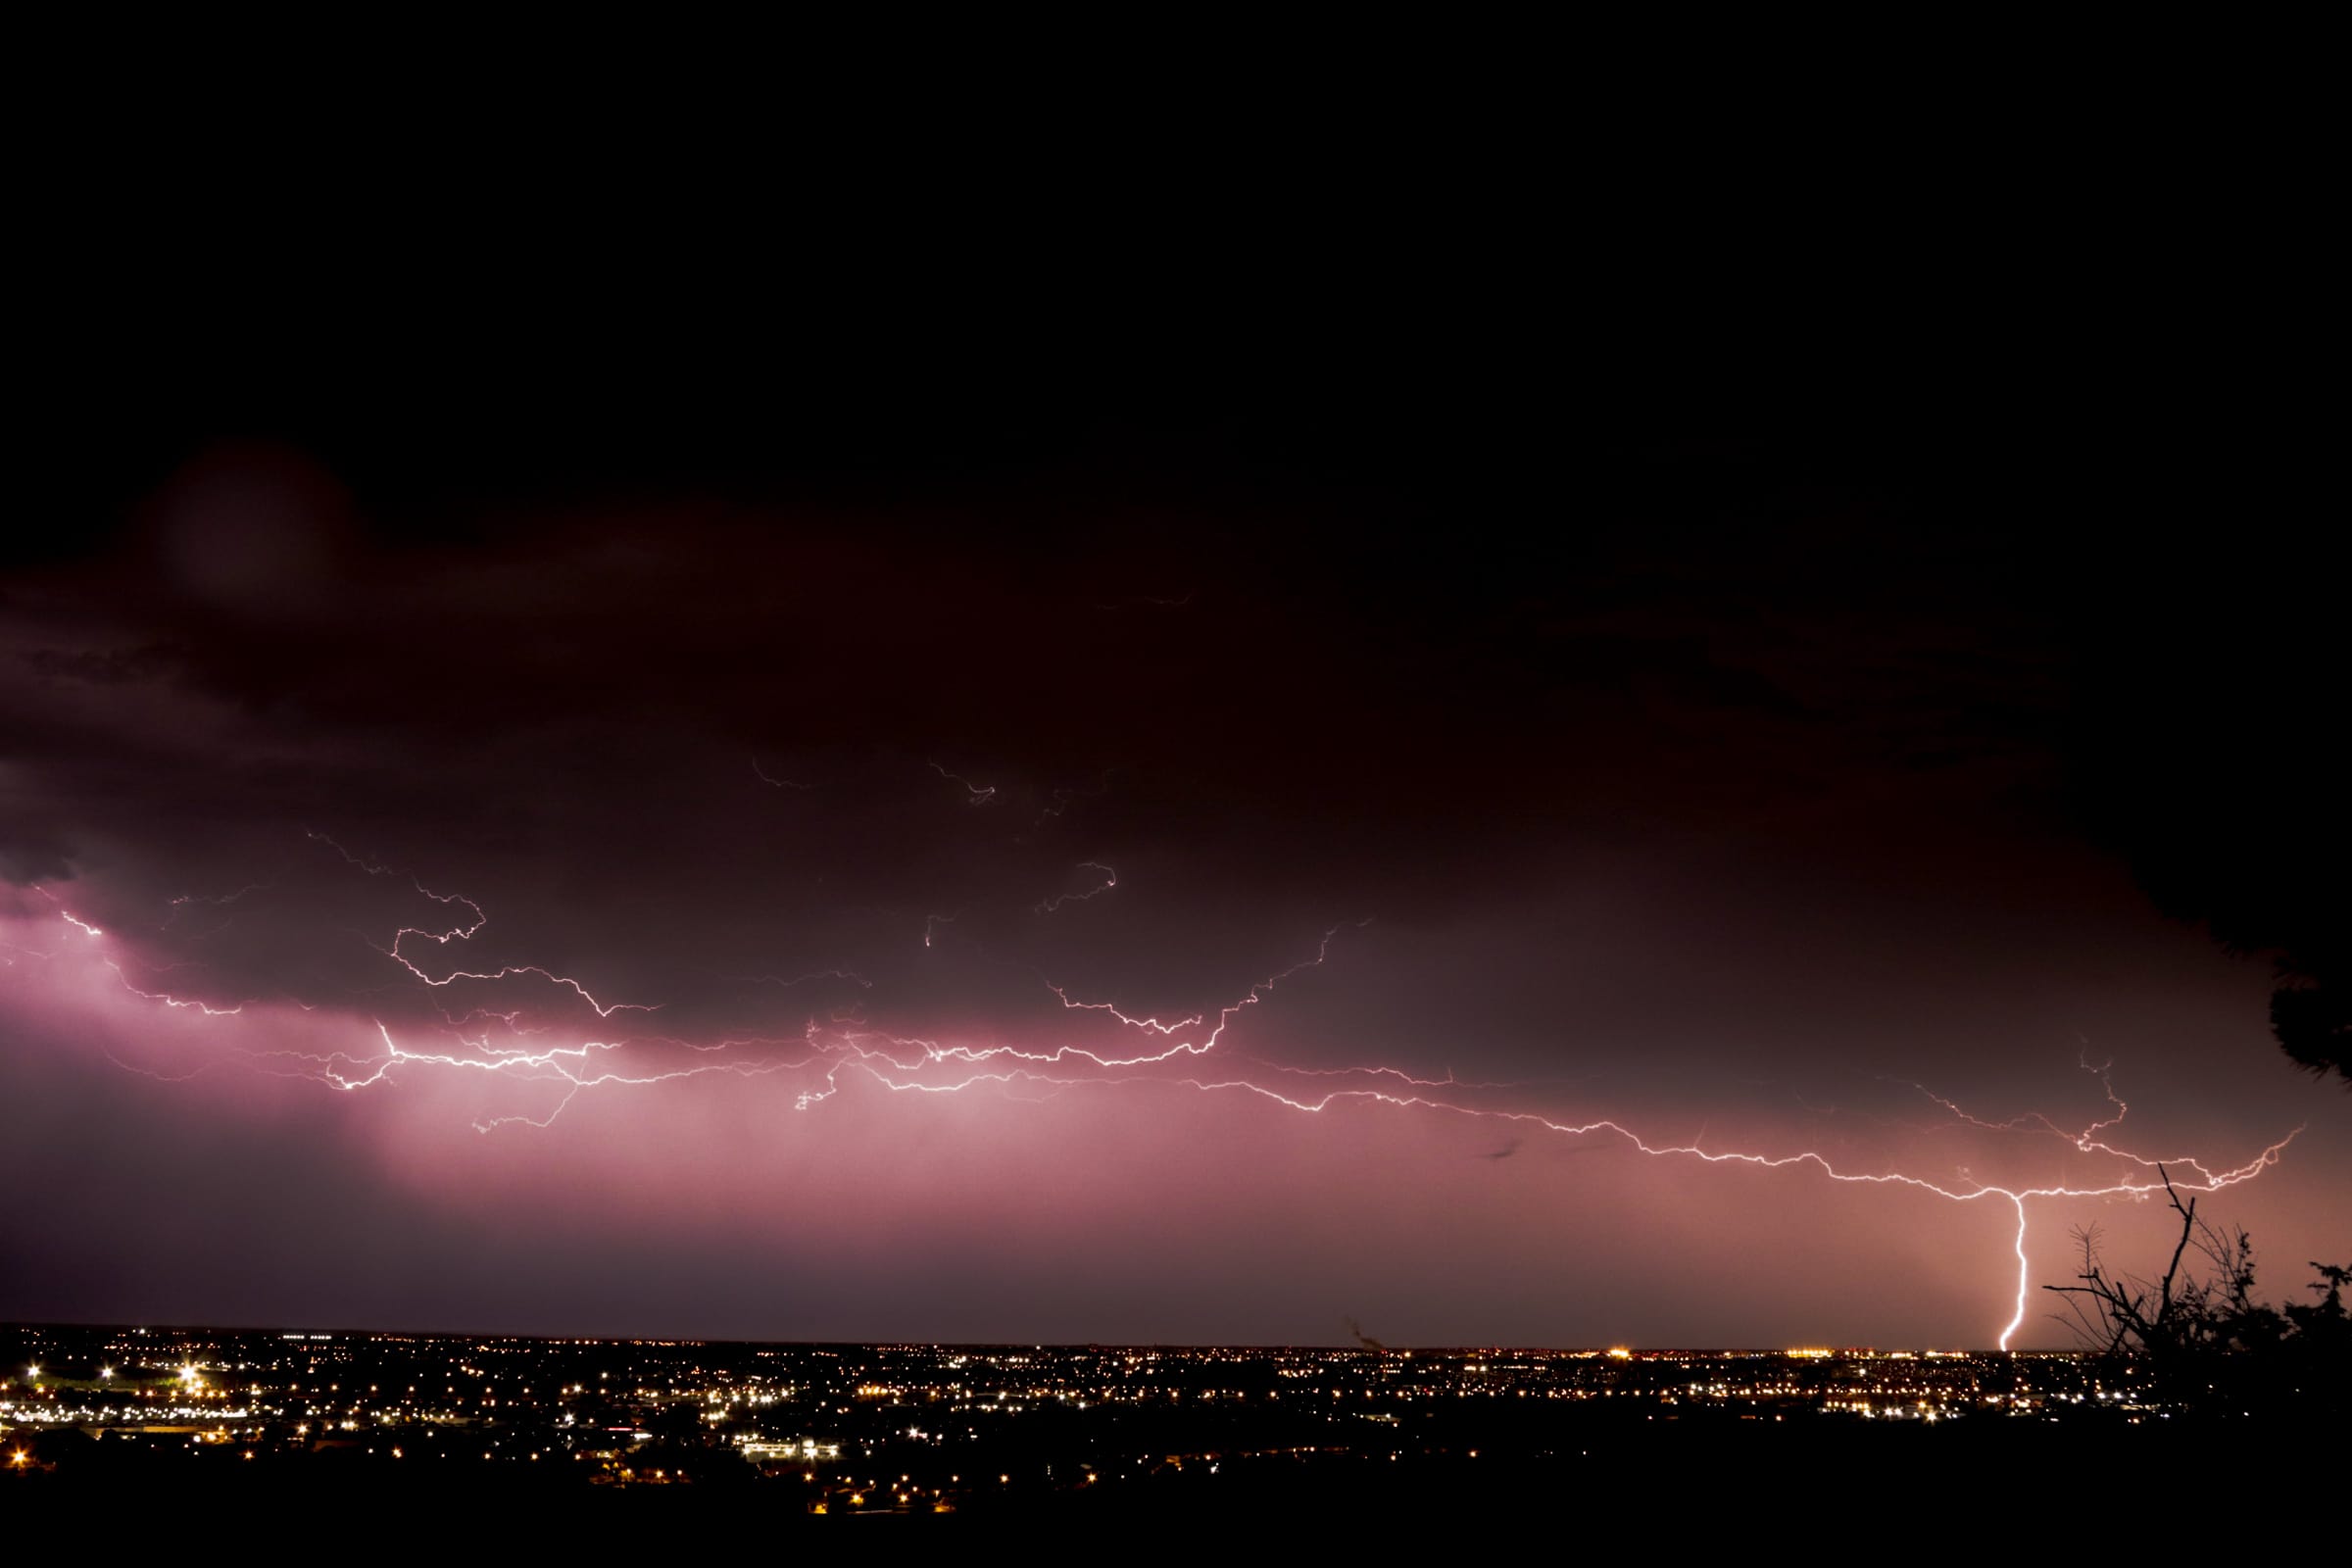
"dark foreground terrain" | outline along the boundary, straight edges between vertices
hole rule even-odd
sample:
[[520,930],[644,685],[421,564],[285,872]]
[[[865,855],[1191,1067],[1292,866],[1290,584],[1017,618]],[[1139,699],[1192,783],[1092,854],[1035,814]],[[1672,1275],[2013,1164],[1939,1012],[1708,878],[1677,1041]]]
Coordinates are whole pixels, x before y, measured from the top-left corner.
[[2127,1363],[2075,1356],[1799,1351],[1708,1352],[774,1346],[74,1328],[19,1328],[0,1416],[0,1514],[20,1529],[73,1523],[106,1538],[238,1521],[344,1545],[380,1531],[466,1543],[683,1544],[704,1531],[948,1515],[1079,1533],[1164,1526],[1331,1534],[1514,1526],[1682,1548],[1811,1538],[1992,1554],[2065,1540],[2209,1542],[2284,1527],[2332,1494],[2343,1446],[2342,1389],[2314,1389],[2252,1412],[2170,1404]]

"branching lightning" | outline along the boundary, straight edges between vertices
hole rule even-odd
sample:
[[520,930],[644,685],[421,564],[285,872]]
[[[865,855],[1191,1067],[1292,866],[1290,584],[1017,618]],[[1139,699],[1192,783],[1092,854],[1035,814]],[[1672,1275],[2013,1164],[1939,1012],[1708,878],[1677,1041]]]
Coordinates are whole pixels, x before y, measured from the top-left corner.
[[[1212,1096],[1247,1095],[1311,1116],[1348,1103],[1496,1123],[1509,1140],[1490,1160],[1507,1157],[1534,1136],[1611,1143],[1649,1157],[1769,1170],[1805,1169],[1832,1183],[1900,1188],[1958,1204],[2002,1204],[2014,1215],[2015,1302],[1997,1341],[2005,1350],[2025,1318],[2030,1283],[2026,1249],[2030,1201],[2142,1197],[2166,1187],[2213,1193],[2250,1180],[2278,1162],[2300,1128],[2235,1163],[2182,1152],[2150,1157],[2115,1141],[2129,1113],[2107,1064],[2082,1063],[2104,1093],[2103,1113],[2078,1128],[2040,1112],[1985,1119],[1924,1085],[1911,1085],[1954,1126],[2061,1140],[2077,1153],[2114,1164],[2112,1174],[2080,1183],[2006,1184],[1895,1169],[1851,1169],[1820,1151],[1711,1147],[1703,1129],[1686,1141],[1657,1140],[1614,1118],[1577,1120],[1479,1100],[1513,1084],[1417,1077],[1391,1065],[1302,1068],[1238,1055],[1229,1040],[1241,1018],[1288,983],[1328,963],[1347,925],[1328,928],[1306,956],[1254,981],[1230,1000],[1177,1015],[1133,1009],[1040,976],[1061,1014],[1099,1021],[1106,1037],[1084,1044],[977,1044],[890,1033],[851,1016],[808,1017],[798,1030],[695,1040],[662,1034],[602,1034],[619,1014],[652,1014],[660,1004],[602,1001],[577,979],[531,963],[475,969],[421,963],[414,954],[462,950],[489,925],[482,905],[310,833],[366,877],[391,879],[448,914],[430,925],[404,924],[367,945],[389,963],[388,982],[433,1004],[439,1026],[370,1017],[368,1046],[317,1051],[224,1044],[256,1070],[313,1080],[339,1093],[363,1093],[416,1074],[455,1074],[544,1087],[540,1109],[480,1115],[477,1131],[551,1127],[584,1093],[637,1090],[714,1075],[787,1081],[797,1109],[811,1110],[833,1098],[852,1073],[894,1094],[946,1095],[987,1090],[1017,1096],[1150,1086]],[[124,967],[135,956],[101,925],[78,916],[39,889],[131,998],[213,1023],[246,1015],[252,1003],[229,1004],[134,984]],[[433,997],[464,980],[491,989],[520,982],[567,995],[589,1036],[535,1009],[479,1007],[454,1015]],[[873,980],[839,964],[790,976],[745,975],[740,981],[786,990],[823,980],[873,990]],[[1108,863],[1087,860],[1100,883],[1033,906],[1043,915],[1119,886]],[[931,764],[982,806],[995,793]],[[928,917],[925,947],[954,914]],[[243,898],[268,886],[255,883],[218,903]]]
[[1035,911],[1041,914],[1053,913],[1066,904],[1088,902],[1118,887],[1118,877],[1114,868],[1101,861],[1087,860],[1079,863],[1077,869],[1090,869],[1101,873],[1102,879],[1097,885],[1085,891],[1065,893],[1046,899],[1035,906]]
[[472,917],[443,930],[404,926],[395,932],[389,944],[377,948],[425,986],[444,988],[459,980],[496,981],[523,975],[534,976],[573,992],[604,1019],[618,1011],[654,1011],[659,1004],[600,1002],[579,980],[534,965],[507,965],[495,970],[455,969],[436,980],[402,952],[403,943],[414,937],[443,947],[471,940],[488,924],[488,917],[478,905],[465,896],[437,894],[415,877],[352,854],[326,835],[312,831],[308,836],[336,850],[347,861],[373,876],[401,877],[423,898],[453,908],[464,907]]
[[966,792],[967,804],[973,807],[980,807],[989,804],[997,794],[996,786],[980,786],[934,760],[928,764],[943,777],[962,787]]

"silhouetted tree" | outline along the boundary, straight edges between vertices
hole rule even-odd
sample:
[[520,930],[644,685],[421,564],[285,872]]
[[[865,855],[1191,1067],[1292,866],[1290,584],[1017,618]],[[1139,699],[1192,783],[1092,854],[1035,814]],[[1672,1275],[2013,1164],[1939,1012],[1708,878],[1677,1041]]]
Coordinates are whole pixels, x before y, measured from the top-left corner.
[[2269,1306],[2256,1298],[2254,1254],[2249,1235],[2241,1228],[2227,1236],[2197,1216],[2195,1199],[2184,1200],[2166,1176],[2166,1189],[2182,1226],[2163,1276],[2156,1280],[2109,1271],[2100,1255],[2096,1226],[2077,1233],[2084,1251],[2079,1284],[2044,1287],[2068,1298],[2071,1324],[2087,1345],[2105,1356],[2146,1362],[2157,1396],[2181,1411],[2220,1417],[2251,1416],[2307,1421],[2338,1418],[2345,1412],[2347,1373],[2352,1373],[2352,1320],[2343,1301],[2352,1267],[2315,1262],[2317,1302]]

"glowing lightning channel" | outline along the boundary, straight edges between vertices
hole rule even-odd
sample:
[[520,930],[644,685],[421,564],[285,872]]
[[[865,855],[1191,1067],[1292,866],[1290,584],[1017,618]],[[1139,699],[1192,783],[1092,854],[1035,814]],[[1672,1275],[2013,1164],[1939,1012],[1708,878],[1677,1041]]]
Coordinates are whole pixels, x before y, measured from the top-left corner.
[[389,945],[375,948],[428,987],[444,988],[461,979],[489,982],[525,975],[535,976],[573,992],[604,1019],[619,1011],[656,1011],[659,1004],[602,1003],[578,980],[536,965],[509,965],[490,971],[454,970],[436,980],[401,951],[405,941],[416,937],[442,947],[470,940],[488,924],[488,916],[478,904],[463,895],[438,893],[424,886],[419,879],[379,862],[355,856],[327,835],[311,830],[307,837],[330,846],[348,861],[370,875],[403,878],[422,897],[452,908],[463,906],[472,917],[444,930],[403,926],[396,931]]
[[1091,889],[1083,892],[1066,893],[1047,899],[1034,906],[1035,912],[1048,915],[1066,904],[1090,901],[1117,887],[1118,879],[1115,869],[1106,863],[1092,860],[1078,862],[1077,869],[1091,869],[1102,873],[1102,880]]
[[[1326,963],[1343,925],[1326,930],[1311,955],[1253,983],[1234,1001],[1177,1018],[1128,1012],[1111,1001],[1076,1000],[1064,985],[1039,980],[1068,1013],[1105,1014],[1114,1029],[1142,1037],[1143,1048],[1121,1053],[1067,1044],[1049,1050],[956,1044],[882,1033],[851,1019],[808,1020],[798,1036],[730,1038],[701,1044],[652,1035],[551,1045],[524,1041],[518,1012],[482,1008],[445,1022],[458,1049],[428,1049],[400,1041],[381,1018],[374,1022],[380,1053],[238,1050],[258,1070],[308,1077],[344,1093],[375,1087],[406,1071],[458,1071],[558,1089],[545,1113],[489,1116],[473,1124],[485,1134],[513,1125],[547,1128],[586,1090],[646,1086],[720,1073],[742,1078],[804,1074],[795,1108],[807,1110],[832,1098],[853,1069],[890,1092],[944,1096],[985,1086],[1046,1092],[1137,1085],[1253,1095],[1305,1114],[1356,1102],[1473,1118],[1578,1139],[1611,1136],[1644,1155],[1773,1170],[1803,1167],[1840,1184],[1901,1187],[1960,1204],[1999,1200],[2015,1216],[2011,1250],[2019,1270],[2012,1315],[1997,1337],[2005,1351],[2025,1319],[2031,1284],[2026,1245],[2030,1200],[2144,1197],[2172,1186],[2205,1194],[2240,1184],[2276,1165],[2301,1127],[2237,1165],[2214,1165],[2190,1154],[2158,1159],[2119,1146],[2113,1136],[2129,1112],[2106,1066],[2082,1065],[2100,1081],[2109,1113],[2077,1129],[2035,1111],[2000,1121],[1980,1117],[1924,1086],[1913,1086],[1959,1124],[1998,1132],[2047,1135],[2122,1167],[2112,1178],[2083,1185],[2005,1186],[1965,1177],[1955,1184],[1896,1170],[1849,1170],[1814,1149],[1780,1154],[1705,1148],[1704,1133],[1685,1143],[1654,1143],[1613,1118],[1581,1122],[1463,1102],[1461,1092],[1513,1086],[1416,1078],[1392,1067],[1299,1068],[1236,1059],[1225,1041],[1236,1019],[1293,977]],[[448,928],[402,927],[382,951],[418,984],[438,990],[461,978],[490,981],[530,975],[572,990],[604,1019],[647,1005],[600,1003],[577,981],[532,964],[433,976],[402,953],[412,940],[446,947],[468,940],[488,922],[482,907],[463,895],[436,893],[412,876],[351,853],[314,833],[366,873],[404,880],[420,896],[453,911]],[[112,956],[103,959],[132,996],[214,1019],[242,1011],[132,986]],[[1186,1076],[1211,1057],[1249,1066],[1245,1073]],[[106,940],[101,929],[67,912],[65,918],[92,939]],[[1110,878],[1084,899],[1116,885],[1109,866],[1087,861]],[[954,917],[933,915],[926,925],[926,945],[938,923]],[[819,973],[867,984],[848,970]],[[789,988],[813,974],[770,981]],[[1317,1079],[1320,1089],[1287,1086]]]
[[942,776],[963,787],[967,793],[967,804],[975,808],[987,805],[998,793],[996,786],[983,786],[975,784],[963,776],[951,771],[933,760],[928,764]]
[[[1734,1151],[1708,1151],[1694,1144],[1653,1145],[1620,1123],[1605,1119],[1584,1124],[1559,1122],[1533,1112],[1499,1111],[1371,1090],[1339,1090],[1312,1101],[1298,1100],[1248,1080],[1185,1081],[1203,1091],[1241,1090],[1264,1096],[1295,1109],[1319,1113],[1340,1101],[1366,1100],[1400,1107],[1417,1107],[1536,1126],[1554,1133],[1580,1137],[1604,1132],[1616,1135],[1646,1155],[1692,1157],[1711,1164],[1738,1163],[1770,1170],[1810,1164],[1832,1181],[1853,1184],[1899,1185],[1963,1203],[1995,1197],[2009,1200],[2018,1218],[2012,1248],[2020,1263],[2013,1316],[2000,1332],[1997,1346],[2005,1351],[2025,1316],[2031,1282],[2026,1254],[2027,1199],[2139,1197],[2166,1190],[2165,1179],[2123,1179],[2101,1187],[2005,1187],[1984,1183],[1962,1191],[1901,1172],[1860,1173],[1839,1170],[1828,1157],[1812,1150],[1778,1156]],[[2216,1172],[2191,1159],[2180,1163],[2200,1173],[2197,1181],[2173,1180],[2173,1187],[2211,1193],[2251,1179],[2278,1162],[2283,1151],[2303,1129],[2299,1126],[2241,1165]],[[2152,1170],[2161,1162],[2124,1153],[2122,1157]]]
[[270,883],[251,883],[221,895],[182,894],[170,900],[171,913],[158,929],[168,931],[174,929],[181,917],[191,906],[202,906],[223,908],[238,903],[251,894],[270,890],[275,885]]
[[200,1000],[181,998],[169,993],[147,991],[132,984],[118,963],[112,957],[102,960],[121,982],[124,990],[135,996],[177,1009],[193,1009],[208,1017],[234,1016],[242,1013],[244,1004],[228,1007],[216,1007]]
[[93,938],[103,937],[105,933],[100,927],[78,917],[65,907],[55,894],[45,887],[35,886],[32,890],[57,906],[64,921]]

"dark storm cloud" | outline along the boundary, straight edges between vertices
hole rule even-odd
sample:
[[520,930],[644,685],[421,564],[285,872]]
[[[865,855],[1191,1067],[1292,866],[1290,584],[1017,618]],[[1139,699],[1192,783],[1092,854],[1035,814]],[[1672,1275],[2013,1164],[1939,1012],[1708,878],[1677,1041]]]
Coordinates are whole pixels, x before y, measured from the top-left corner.
[[[2052,525],[2047,469],[1966,473],[1935,447],[1871,451],[1872,428],[1787,441],[1664,441],[1573,427],[1542,463],[1475,437],[1483,404],[1403,442],[1397,416],[1346,399],[1314,419],[1150,435],[1051,411],[1020,440],[1001,415],[935,465],[883,462],[872,417],[822,413],[765,457],[740,417],[691,438],[692,407],[637,435],[542,408],[503,456],[460,415],[438,443],[390,442],[365,421],[323,427],[310,440],[199,442],[125,500],[92,551],[13,573],[9,854],[54,876],[106,842],[187,861],[223,886],[287,822],[353,833],[411,865],[450,851],[551,854],[592,844],[604,875],[682,904],[709,896],[734,857],[886,919],[959,914],[964,934],[1064,890],[1072,863],[1129,853],[1234,919],[1443,918],[1542,883],[1593,840],[1844,815],[1849,858],[1934,843],[1937,812],[2058,825],[2066,747],[2102,713],[2138,723],[2077,669],[2120,668],[2150,639],[2082,596],[2110,537],[2095,514]],[[940,764],[1000,792],[976,814],[929,810]],[[2153,796],[2132,779],[2087,807],[2115,821]],[[954,450],[943,412],[906,426],[901,445]],[[756,764],[808,790],[724,793]]]
[[127,649],[74,650],[36,648],[24,650],[20,657],[37,676],[101,685],[115,685],[155,680],[181,662],[178,651],[166,644],[151,644]]
[[61,837],[43,839],[35,833],[20,833],[11,835],[11,841],[0,847],[0,875],[19,885],[70,879],[74,873],[69,844]]
[[[1593,420],[1551,431],[1494,392],[1449,411],[1333,388],[1293,410],[1272,390],[1228,421],[1129,425],[962,385],[920,416],[866,393],[855,412],[681,409],[639,429],[552,390],[511,430],[464,403],[404,418],[260,421],[275,437],[151,442],[81,500],[83,528],[6,572],[0,843],[13,883],[70,883],[139,991],[304,1007],[430,1036],[475,998],[401,986],[382,950],[402,925],[441,930],[453,915],[416,887],[478,900],[489,923],[432,968],[543,965],[660,1011],[612,1023],[555,985],[520,988],[519,1027],[662,1034],[673,1055],[733,1030],[792,1037],[812,1017],[1017,1041],[1063,1024],[1045,980],[1151,1011],[1218,1006],[1340,928],[1341,972],[1246,1046],[1317,1070],[1361,1058],[1521,1083],[1740,1137],[1801,1083],[1889,1069],[1967,1078],[2006,1108],[2073,1071],[2078,1019],[2108,1036],[2201,1014],[2164,986],[2178,956],[2134,928],[2063,811],[2087,640],[2113,620],[2078,599],[2107,532],[1958,467],[1934,441],[1883,452],[1868,430],[1667,442]],[[321,1313],[564,1327],[549,1300],[582,1301],[590,1241],[539,1248],[511,1277],[371,1297],[395,1259],[488,1255],[484,1227],[392,1198],[334,1159],[335,1123],[302,1121],[282,1140],[324,1196],[255,1208],[235,1137],[184,1133],[140,1167],[184,1183],[184,1207],[241,1216],[257,1275],[292,1281],[325,1208],[368,1215],[389,1240],[337,1250]],[[1474,1128],[1446,1163],[1501,1184],[1571,1164],[1642,1214],[1635,1163]],[[52,1061],[19,1074],[70,1106],[43,1157],[66,1159],[119,1093],[168,1123],[154,1079],[81,1081]],[[711,1299],[748,1232],[625,1245]],[[848,1178],[887,1216],[966,1189],[913,1153]],[[795,1322],[878,1333],[890,1280],[851,1267],[833,1319],[794,1273]],[[1223,1322],[1238,1279],[1204,1270],[1131,1323]],[[635,1182],[728,1191],[662,1174],[725,1139],[662,1123]],[[999,1265],[965,1213],[917,1238],[984,1282]],[[1917,1129],[1840,1115],[1841,1154],[1891,1163]],[[133,1267],[41,1299],[103,1315],[155,1280]],[[71,1285],[88,1250],[47,1221],[17,1253]],[[1139,1236],[1182,1230],[1145,1176],[1108,1162],[1142,1197],[1119,1222]],[[1298,1295],[1339,1299],[1359,1242],[1332,1239]],[[1270,1220],[1218,1267],[1269,1269],[1294,1250]],[[213,1260],[209,1300],[289,1299]],[[635,1285],[598,1297],[602,1325],[658,1315]],[[1417,1202],[1408,1151],[1358,1176]],[[1234,1166],[1279,1188],[1281,1159],[1256,1150]],[[1040,1241],[1038,1281],[1084,1274]],[[2270,1104],[2216,1113],[2276,1134]],[[984,1320],[1019,1332],[1017,1288]],[[2189,1054],[2158,1025],[2154,1060]]]
[[[410,843],[520,815],[595,835],[621,860],[656,851],[622,819],[757,760],[817,792],[803,807],[846,847],[816,871],[938,864],[974,825],[951,815],[881,852],[858,830],[884,803],[919,799],[941,758],[1003,793],[987,809],[1001,847],[1047,844],[1078,859],[1100,839],[1182,856],[1205,873],[1394,906],[1439,908],[1533,871],[1523,846],[1596,813],[1701,814],[1789,792],[1848,789],[1874,767],[2034,753],[2049,723],[2046,628],[2024,624],[1989,651],[1918,610],[1967,592],[1982,563],[1888,556],[1861,524],[1779,558],[1745,516],[1702,537],[1730,546],[1725,560],[1656,559],[1652,540],[1603,506],[1569,506],[1544,537],[1473,521],[1446,536],[1300,524],[1252,497],[1245,514],[1119,522],[1034,531],[987,492],[907,521],[821,507],[619,506],[559,521],[509,521],[470,546],[384,538],[313,550],[288,541],[296,517],[271,499],[271,559],[293,561],[301,612],[216,587],[201,561],[245,539],[132,536],[107,555],[37,579],[46,643],[21,649],[20,761],[51,770],[54,794],[115,807],[115,832],[173,833],[191,816],[355,823],[396,818]],[[209,507],[307,459],[205,456],[193,482]],[[1774,610],[1827,572],[1852,606]],[[775,803],[732,801],[706,827],[717,836]],[[1087,500],[1040,489],[1050,513]],[[237,460],[270,470],[240,482]]]
[[[1494,1127],[1073,1094],[1052,1102],[839,1103],[805,1118],[749,1080],[658,1102],[585,1095],[540,1139],[477,1134],[430,1077],[349,1097],[215,1058],[187,1083],[140,1076],[234,1035],[125,1003],[122,985],[257,1004],[261,1044],[432,1032],[480,999],[568,1040],[628,1029],[793,1037],[811,1016],[1022,1043],[1071,1025],[1043,982],[1171,1013],[1224,1004],[1338,927],[1334,961],[1243,1015],[1238,1050],[1313,1070],[1367,1060],[1730,1138],[1784,1138],[1797,1090],[1841,1107],[1796,1132],[1868,1164],[1967,1158],[1883,1072],[1982,1091],[1992,1111],[2102,1102],[2077,1053],[2129,1057],[2135,1114],[2193,1144],[2264,1142],[2311,1114],[2266,1039],[2259,983],[2150,915],[2092,834],[2250,946],[2289,948],[2319,980],[2340,955],[2340,808],[2322,745],[2340,662],[2310,647],[2280,684],[2276,624],[2333,625],[2321,487],[2248,485],[2334,435],[2239,344],[2311,342],[2309,245],[2256,210],[2308,207],[2229,161],[2096,175],[2148,197],[2149,230],[2078,250],[2127,203],[2021,188],[1970,153],[1813,203],[1718,134],[1661,179],[1601,125],[1597,165],[1542,128],[1472,116],[1455,145],[1407,114],[1393,158],[1272,152],[1280,188],[1252,201],[1195,148],[1039,193],[1080,222],[1039,243],[994,166],[938,193],[875,181],[912,235],[791,196],[777,244],[771,173],[645,214],[600,171],[547,254],[393,201],[372,169],[272,190],[241,148],[165,202],[58,165],[122,220],[39,221],[25,314],[55,346],[20,358],[11,529],[0,547],[0,913],[87,972],[10,951],[0,1096],[31,1127],[8,1149],[0,1313],[208,1315],[564,1331],[1325,1338],[1339,1304],[1414,1338],[1865,1339],[1981,1321],[1940,1295],[2010,1288],[2002,1225],[1793,1185],[1748,1188],[1535,1133],[1506,1160]],[[409,881],[479,900],[489,923],[437,964],[545,964],[662,1011],[616,1025],[536,979],[463,998],[411,984],[380,951],[394,929],[452,917]],[[2341,1252],[2322,1128],[2243,1200],[2278,1203],[2276,1235]],[[2221,184],[2246,274],[2169,260]],[[1091,861],[1118,867],[1115,892],[1048,909]],[[556,226],[499,167],[493,212]],[[1820,219],[1857,210],[1857,244],[1820,246]],[[673,265],[610,266],[630,232]]]

